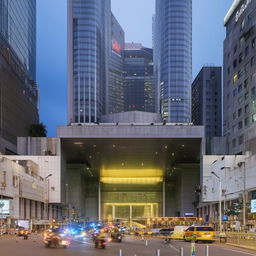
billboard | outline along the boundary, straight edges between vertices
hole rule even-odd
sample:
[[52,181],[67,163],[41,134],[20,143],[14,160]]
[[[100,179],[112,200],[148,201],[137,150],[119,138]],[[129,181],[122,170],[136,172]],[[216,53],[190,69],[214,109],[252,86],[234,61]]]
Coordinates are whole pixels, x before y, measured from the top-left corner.
[[10,200],[0,200],[0,215],[10,215]]
[[256,213],[256,199],[252,199],[254,200],[251,200],[251,213]]

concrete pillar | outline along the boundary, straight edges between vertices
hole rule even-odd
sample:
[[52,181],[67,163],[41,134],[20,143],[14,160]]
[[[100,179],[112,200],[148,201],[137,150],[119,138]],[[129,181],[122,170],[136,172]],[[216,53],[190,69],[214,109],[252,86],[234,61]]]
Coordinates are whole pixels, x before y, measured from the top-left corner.
[[132,205],[130,205],[130,225],[132,221]]
[[162,216],[165,217],[165,181],[163,181],[163,202],[162,203],[163,207],[163,211]]
[[101,189],[100,182],[99,180],[98,193],[98,220],[101,221]]

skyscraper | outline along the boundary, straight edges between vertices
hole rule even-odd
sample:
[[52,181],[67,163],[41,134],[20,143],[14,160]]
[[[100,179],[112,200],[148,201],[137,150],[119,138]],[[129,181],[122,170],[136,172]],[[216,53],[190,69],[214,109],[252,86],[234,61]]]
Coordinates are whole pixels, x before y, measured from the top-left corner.
[[16,140],[17,136],[27,136],[29,125],[38,122],[38,87],[35,81],[36,77],[36,0],[0,0],[0,152],[9,153],[16,153]]
[[98,122],[100,115],[106,113],[106,101],[108,78],[111,38],[111,13],[110,0],[68,0],[68,123]]
[[140,44],[132,43],[127,43],[124,52],[124,73],[125,79],[124,102],[124,111],[132,111],[136,110],[150,112],[155,112],[155,88],[153,72],[153,53],[152,49],[144,47]]
[[224,43],[224,63],[223,67],[224,81],[223,88],[224,120],[223,128],[225,137],[227,138],[227,146],[228,154],[242,154],[247,151],[256,153],[255,139],[256,115],[256,89],[255,85],[256,81],[256,32],[255,28],[256,20],[256,2],[249,0],[238,0],[233,2],[225,18],[224,22],[226,29],[226,37]]
[[154,20],[154,57],[156,77],[157,97],[157,102],[161,102],[157,110],[161,112],[163,119],[169,122],[190,122],[191,117],[191,93],[192,71],[192,0],[156,0],[156,12]]
[[111,16],[111,49],[109,64],[109,70],[108,74],[109,78],[108,81],[106,105],[107,105],[106,110],[107,114],[123,112],[124,110],[124,89],[123,60],[123,54],[125,37],[124,32],[122,28],[112,13]]
[[222,67],[211,67],[203,67],[195,79],[192,84],[192,121],[194,125],[203,125],[205,128],[205,137],[211,137],[222,136]]

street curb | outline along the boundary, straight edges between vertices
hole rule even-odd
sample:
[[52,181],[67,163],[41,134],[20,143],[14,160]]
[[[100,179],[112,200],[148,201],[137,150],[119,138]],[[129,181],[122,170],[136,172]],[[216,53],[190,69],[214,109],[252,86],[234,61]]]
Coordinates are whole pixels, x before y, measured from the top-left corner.
[[256,247],[252,246],[238,245],[239,244],[226,243],[226,245],[228,245],[241,248],[246,249],[252,250],[256,251]]

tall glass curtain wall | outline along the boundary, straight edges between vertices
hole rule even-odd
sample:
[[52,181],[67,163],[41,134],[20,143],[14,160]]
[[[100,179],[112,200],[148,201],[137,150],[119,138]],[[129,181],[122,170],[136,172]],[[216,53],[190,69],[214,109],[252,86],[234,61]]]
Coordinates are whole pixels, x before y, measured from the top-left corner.
[[1,35],[9,45],[15,53],[24,67],[28,72],[29,76],[34,80],[36,79],[36,18],[36,0],[0,0],[0,33]]
[[107,80],[106,75],[106,60],[107,56],[106,45],[108,34],[105,28],[107,28],[106,23],[111,19],[110,0],[103,1],[99,0],[73,0],[73,103],[73,107],[75,122],[96,122],[99,120],[99,116],[104,112],[105,102],[103,97],[105,94],[105,85]]
[[169,122],[190,122],[191,117],[191,92],[192,70],[192,0],[156,0],[156,9],[154,39],[155,56],[156,68],[155,66],[157,81],[158,93],[160,97],[160,110],[163,118]]

